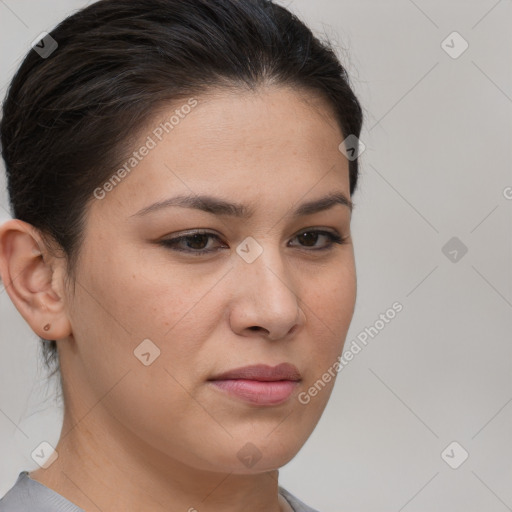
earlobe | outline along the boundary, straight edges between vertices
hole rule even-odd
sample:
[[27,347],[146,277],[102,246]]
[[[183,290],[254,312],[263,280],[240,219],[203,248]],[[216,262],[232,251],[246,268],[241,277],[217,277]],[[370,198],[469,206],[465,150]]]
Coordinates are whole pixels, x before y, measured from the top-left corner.
[[45,339],[61,339],[67,337],[71,332],[71,327],[65,311],[65,298],[56,287],[60,283],[60,279],[63,275],[61,260],[50,257],[48,253],[43,257],[44,243],[33,226],[18,219],[13,219],[0,226],[0,274],[6,290],[14,305],[36,334]]

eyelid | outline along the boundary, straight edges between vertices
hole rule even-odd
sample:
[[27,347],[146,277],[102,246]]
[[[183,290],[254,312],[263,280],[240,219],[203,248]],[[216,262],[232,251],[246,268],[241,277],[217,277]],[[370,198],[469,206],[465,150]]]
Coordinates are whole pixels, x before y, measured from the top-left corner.
[[[219,247],[212,249],[178,249],[177,246],[182,240],[190,238],[196,235],[202,235],[222,241],[222,237],[218,234],[204,229],[196,229],[179,233],[173,237],[160,240],[158,243],[164,247],[179,253],[183,253],[195,256],[205,255],[215,253],[225,247]],[[334,248],[335,245],[344,245],[350,237],[350,234],[346,236],[342,236],[340,232],[335,228],[332,232],[330,228],[311,226],[313,227],[304,228],[293,236],[291,240],[293,240],[299,236],[306,233],[314,233],[320,236],[325,236],[329,239],[327,246],[309,248],[306,246],[297,245],[293,247],[298,247],[309,253],[319,253],[326,252]]]

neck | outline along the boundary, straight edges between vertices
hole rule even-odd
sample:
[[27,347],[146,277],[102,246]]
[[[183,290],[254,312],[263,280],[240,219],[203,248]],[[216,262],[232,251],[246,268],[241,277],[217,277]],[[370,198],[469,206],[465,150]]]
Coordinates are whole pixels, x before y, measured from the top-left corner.
[[56,448],[58,457],[49,468],[37,470],[29,474],[31,478],[54,490],[87,512],[100,510],[104,512],[118,510],[131,511],[162,512],[170,509],[192,512],[281,512],[286,509],[278,494],[278,470],[269,471],[255,474],[240,474],[202,470],[167,455],[137,438],[99,405],[91,414],[74,415],[66,411],[60,440]]

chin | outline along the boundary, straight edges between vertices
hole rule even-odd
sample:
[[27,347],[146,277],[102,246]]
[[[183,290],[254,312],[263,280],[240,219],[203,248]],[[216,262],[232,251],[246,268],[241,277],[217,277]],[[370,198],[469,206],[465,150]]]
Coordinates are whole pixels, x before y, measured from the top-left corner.
[[[285,465],[293,459],[299,450],[301,446],[285,446],[282,442],[274,443],[270,442],[262,436],[263,441],[257,441],[233,442],[229,444],[232,446],[240,446],[230,458],[225,457],[227,453],[231,452],[230,447],[216,461],[217,466],[220,463],[227,472],[238,474],[254,474],[276,470]],[[273,441],[279,441],[276,437]]]

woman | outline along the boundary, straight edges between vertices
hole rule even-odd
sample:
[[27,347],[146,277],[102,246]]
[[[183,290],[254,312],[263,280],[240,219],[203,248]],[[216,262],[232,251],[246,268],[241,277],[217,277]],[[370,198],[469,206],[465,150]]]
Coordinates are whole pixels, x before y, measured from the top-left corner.
[[328,401],[356,300],[356,274],[350,227],[353,194],[358,181],[357,144],[362,122],[362,110],[333,51],[287,10],[267,0],[101,0],[66,19],[30,51],[13,80],[4,105],[1,135],[13,219],[0,226],[0,273],[10,299],[42,342],[46,362],[60,372],[64,404],[64,423],[57,447],[41,441],[32,454],[39,468],[22,472],[0,503],[0,511],[220,511],[315,511],[278,484],[278,470],[296,455],[315,428]]

